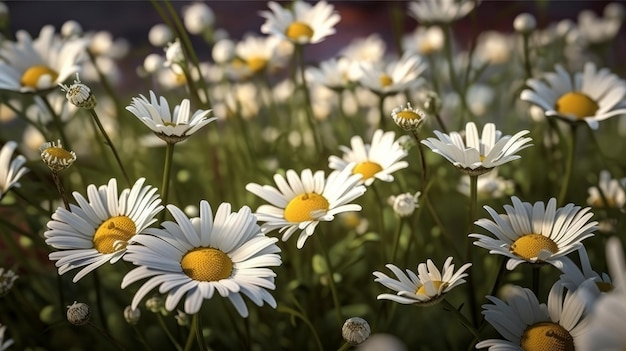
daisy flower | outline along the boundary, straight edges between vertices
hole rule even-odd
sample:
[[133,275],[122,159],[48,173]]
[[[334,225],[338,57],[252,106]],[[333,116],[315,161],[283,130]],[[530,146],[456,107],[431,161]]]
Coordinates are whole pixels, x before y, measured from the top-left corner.
[[142,299],[153,289],[159,286],[159,293],[168,293],[164,307],[169,311],[173,311],[185,293],[184,311],[188,314],[196,314],[200,309],[204,299],[211,299],[216,291],[221,297],[228,297],[240,315],[245,318],[249,314],[242,295],[248,296],[259,307],[265,302],[275,309],[276,303],[273,297],[266,289],[275,289],[274,278],[276,274],[268,267],[281,265],[276,238],[266,237],[262,232],[249,208],[245,206],[238,212],[231,212],[230,204],[222,203],[213,217],[211,208],[208,202],[203,200],[200,204],[200,217],[189,219],[182,210],[173,205],[166,206],[176,222],[168,221],[164,222],[161,229],[149,228],[143,233],[137,236],[134,244],[128,246],[128,252],[124,259],[140,266],[127,273],[120,286],[124,288],[141,279],[150,277],[138,290],[132,300],[131,307],[136,309]]
[[374,272],[375,280],[388,288],[396,291],[396,294],[381,294],[377,296],[378,300],[384,299],[393,301],[403,304],[409,304],[428,305],[436,303],[447,293],[457,286],[466,283],[464,279],[468,274],[464,273],[471,265],[471,263],[467,263],[462,266],[455,272],[452,262],[452,257],[448,257],[444,264],[442,273],[429,258],[426,263],[421,263],[418,265],[417,276],[413,271],[406,269],[406,274],[393,264],[385,265],[397,276],[398,280],[389,277],[383,273],[379,272]]
[[376,178],[386,182],[392,182],[394,178],[391,173],[404,168],[408,167],[408,162],[400,160],[406,157],[408,153],[395,138],[395,132],[391,131],[387,132],[379,129],[373,133],[371,144],[364,144],[363,139],[359,136],[352,137],[351,142],[351,148],[344,146],[339,147],[343,154],[342,158],[332,155],[329,158],[329,168],[339,170],[343,170],[347,167],[354,165],[352,169],[352,173],[362,175],[362,181],[367,186],[371,185]]
[[248,77],[260,74],[265,72],[274,70],[284,65],[286,57],[279,55],[279,46],[283,39],[274,36],[264,37],[249,35],[235,45],[235,50],[236,57],[229,67],[235,77]]
[[424,82],[420,75],[427,69],[427,64],[420,56],[412,53],[408,53],[397,59],[375,64],[361,64],[362,74],[359,80],[360,84],[369,90],[379,95],[385,96],[397,93],[420,86]]
[[559,268],[563,267],[562,257],[576,250],[582,245],[581,241],[594,235],[598,222],[588,222],[593,216],[589,207],[583,209],[570,203],[563,207],[556,209],[556,198],[551,198],[547,205],[540,201],[533,204],[526,202],[521,202],[519,198],[512,196],[513,206],[505,205],[506,214],[498,214],[490,206],[484,206],[487,212],[492,216],[493,220],[483,218],[476,221],[475,224],[487,230],[496,236],[495,238],[480,234],[470,234],[469,237],[478,238],[474,245],[490,250],[490,254],[498,254],[509,257],[506,268],[512,270],[521,263],[549,263]]
[[12,160],[13,153],[17,147],[17,143],[13,141],[9,141],[3,145],[3,146],[0,150],[0,201],[11,188],[20,186],[19,180],[23,175],[29,171],[29,169],[23,166],[26,162],[26,158],[20,154]]
[[143,95],[132,98],[131,105],[125,108],[136,116],[160,138],[169,143],[176,143],[185,139],[209,123],[217,119],[216,117],[208,118],[208,115],[212,110],[198,110],[190,116],[190,100],[184,99],[181,104],[175,106],[172,114],[167,101],[162,95],[158,100],[154,92],[150,90],[150,101]]
[[313,235],[316,226],[322,221],[332,221],[336,214],[349,211],[361,211],[361,205],[349,203],[362,195],[367,189],[362,185],[358,185],[361,179],[361,174],[353,174],[353,164],[340,171],[333,171],[326,179],[323,171],[318,171],[314,173],[309,169],[303,170],[300,175],[293,170],[288,170],[285,177],[279,174],[273,175],[277,188],[267,185],[262,186],[254,183],[248,183],[245,189],[270,203],[259,207],[255,214],[259,221],[263,221],[262,229],[266,233],[276,229],[282,234],[282,240],[287,241],[295,231],[301,230],[297,243],[298,249],[302,248],[307,238]]
[[410,2],[408,8],[410,16],[414,17],[418,22],[428,24],[448,24],[466,16],[470,12],[480,3],[480,0],[418,0]]
[[538,302],[537,298],[531,290],[517,286],[511,287],[504,301],[492,296],[486,296],[493,304],[485,304],[483,314],[485,318],[506,340],[493,339],[483,340],[477,344],[476,348],[487,348],[491,350],[527,351],[532,350],[589,350],[581,347],[581,337],[588,328],[588,320],[584,315],[585,310],[583,301],[575,292],[569,291],[563,296],[564,288],[558,281],[550,291],[547,305]]
[[522,137],[530,132],[526,130],[521,131],[512,136],[502,136],[502,132],[496,129],[494,123],[487,123],[484,127],[480,138],[476,126],[473,122],[467,123],[464,137],[458,132],[452,132],[448,135],[435,130],[434,132],[437,138],[429,138],[421,142],[434,152],[440,154],[453,164],[456,168],[470,175],[479,175],[488,172],[495,167],[520,158],[516,152],[530,146],[531,138]]
[[137,234],[141,232],[157,220],[155,216],[163,209],[156,188],[148,185],[144,186],[145,179],[141,178],[137,180],[131,189],[126,188],[118,195],[117,179],[112,178],[108,183],[97,188],[92,184],[87,187],[88,200],[79,193],[74,191],[73,195],[78,205],[69,204],[71,212],[60,206],[52,215],[52,219],[47,224],[48,229],[44,234],[46,243],[59,251],[50,253],[49,258],[54,261],[60,275],[79,267],[85,267],[75,275],[72,282],[76,282],[90,272],[107,262],[115,263],[125,254],[127,245],[133,241]]
[[288,40],[297,44],[314,44],[323,41],[326,37],[335,33],[335,26],[340,20],[340,15],[335,11],[333,6],[324,1],[319,1],[313,5],[300,0],[292,2],[292,9],[283,8],[278,2],[271,1],[267,4],[271,11],[261,11],[260,15],[266,19],[265,23],[261,27],[261,33],[274,35]]
[[626,186],[626,178],[619,179],[612,179],[610,173],[606,170],[601,170],[599,177],[599,183],[597,187],[589,187],[588,192],[587,205],[594,207],[599,207],[622,208],[626,202],[626,194],[624,189]]
[[397,107],[393,109],[391,115],[395,123],[401,128],[407,131],[413,131],[418,129],[422,124],[426,118],[426,113],[419,108],[413,108],[408,101],[406,108],[402,105]]
[[308,81],[319,84],[336,91],[340,91],[349,87],[352,82],[350,78],[350,71],[353,66],[352,62],[348,59],[344,57],[334,58],[320,62],[319,68],[315,67],[311,67],[307,68],[307,72],[311,77]]
[[[602,273],[601,275],[593,270],[587,253],[585,248],[582,245],[578,250],[580,267],[567,257],[563,257],[563,266],[560,270],[564,273],[559,277],[562,284],[569,290],[575,290],[584,284],[586,291],[584,296],[587,301],[588,306],[592,306],[595,302],[602,294],[613,290],[614,288],[612,281],[608,274]],[[590,280],[592,283],[585,284]]]
[[[497,169],[482,176],[477,178],[477,196],[482,199],[493,199],[500,198],[506,195],[513,195],[516,183],[512,180],[506,179],[498,175]],[[457,188],[458,191],[466,196],[470,197],[470,176],[464,174],[459,181]]]
[[597,70],[594,63],[590,62],[585,64],[583,72],[576,73],[573,77],[560,65],[556,65],[556,72],[545,73],[544,80],[534,79],[527,80],[526,84],[530,89],[523,90],[520,96],[521,100],[529,102],[543,109],[545,116],[558,118],[571,123],[585,122],[593,129],[598,129],[598,122],[608,118],[626,113],[626,109],[619,105],[626,96],[626,83],[616,75],[612,73],[606,68]]
[[55,34],[54,26],[47,25],[41,28],[38,38],[34,39],[25,31],[20,30],[16,34],[17,42],[4,41],[0,49],[0,55],[3,59],[0,63],[0,89],[21,92],[34,92],[54,88],[79,70],[84,53],[86,44],[84,40],[79,39],[63,40]]

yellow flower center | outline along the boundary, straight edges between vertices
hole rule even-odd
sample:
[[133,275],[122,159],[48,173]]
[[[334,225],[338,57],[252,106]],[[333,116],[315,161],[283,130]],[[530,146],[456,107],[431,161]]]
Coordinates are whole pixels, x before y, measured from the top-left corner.
[[558,252],[558,246],[553,240],[540,234],[529,234],[520,237],[511,245],[510,250],[513,254],[525,259],[536,258],[541,250],[546,250],[552,253]]
[[49,155],[51,159],[55,159],[67,161],[72,161],[74,157],[71,152],[59,147],[49,147],[44,150],[45,153]]
[[38,83],[41,77],[48,75],[51,77],[50,80],[51,83],[55,81],[58,77],[58,73],[52,69],[46,66],[42,65],[36,65],[27,69],[23,74],[21,80],[21,85],[27,87],[34,88],[38,88]]
[[[396,116],[402,119],[411,120],[419,120],[422,118],[419,114],[409,110],[404,110],[397,113]],[[382,78],[381,81],[382,83]]]
[[431,44],[432,43],[428,40],[422,40],[419,44],[419,49],[423,55],[428,55],[433,53],[437,50],[435,50],[435,46]]
[[483,162],[486,158],[486,156],[485,155],[481,155],[479,156],[480,162]]
[[381,86],[384,87],[386,87],[392,85],[393,81],[392,77],[386,74],[381,74],[380,78],[379,76]]
[[247,65],[251,72],[255,74],[261,72],[266,68],[268,60],[264,58],[258,57],[252,57],[247,60]]
[[585,117],[594,116],[599,107],[595,101],[583,93],[575,92],[569,92],[560,97],[556,102],[555,108],[559,113],[567,115],[574,115],[578,119],[582,119]]
[[329,204],[326,198],[316,193],[306,193],[294,197],[287,205],[284,211],[284,218],[289,222],[302,222],[316,219],[310,215],[314,211],[327,211],[329,207]]
[[372,177],[383,169],[382,168],[378,163],[367,161],[359,163],[355,166],[353,170],[353,174],[360,174],[362,175],[364,180],[366,180]]
[[[421,295],[428,296],[424,285],[421,285],[416,292],[416,295]],[[438,291],[441,286],[441,285],[445,284],[444,282],[435,280],[431,282],[433,283],[435,289]]]
[[611,283],[603,282],[596,282],[596,284],[598,288],[601,292],[609,292],[613,290],[614,288],[614,287]]
[[532,325],[527,328],[522,335],[520,342],[521,348],[525,351],[542,351],[546,350],[557,351],[573,351],[575,350],[573,337],[571,335],[568,331],[558,324],[551,322],[540,322]]
[[108,254],[119,250],[118,242],[125,243],[132,237],[135,235],[136,231],[135,223],[128,216],[116,216],[108,219],[99,226],[94,235],[93,240],[94,248],[99,252],[103,254]]
[[233,269],[233,263],[229,256],[221,250],[209,247],[203,247],[191,250],[184,255],[181,261],[181,266],[184,273],[192,279],[198,281],[217,281],[228,278],[231,274]]
[[289,39],[297,41],[304,37],[307,39],[309,39],[313,36],[314,32],[312,28],[308,24],[301,22],[296,21],[296,22],[291,23],[288,27],[286,31],[286,35]]

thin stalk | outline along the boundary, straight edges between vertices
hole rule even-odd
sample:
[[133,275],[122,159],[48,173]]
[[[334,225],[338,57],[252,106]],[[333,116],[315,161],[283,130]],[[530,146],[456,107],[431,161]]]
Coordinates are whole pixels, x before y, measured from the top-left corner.
[[157,318],[159,323],[161,327],[164,331],[166,335],[171,342],[173,344],[177,351],[181,351],[183,350],[179,343],[176,340],[165,323],[163,317],[160,312],[156,312]]
[[460,252],[458,248],[457,248],[453,239],[446,230],[441,220],[437,214],[429,199],[428,195],[421,195],[424,197],[424,201],[431,215],[437,226],[440,230],[444,238],[448,243],[450,248],[452,248],[454,256],[456,256],[457,259],[462,260],[464,257]]
[[71,211],[70,208],[69,203],[66,196],[62,180],[60,178],[57,171],[53,170],[51,170],[51,175],[57,189],[62,200],[64,204],[64,206],[67,211]]
[[386,130],[387,126],[385,115],[384,106],[386,95],[382,94],[379,94],[379,106],[380,120],[379,127],[384,130]]
[[48,109],[53,118],[53,122],[58,130],[62,142],[66,149],[70,150],[72,149],[67,136],[64,130],[64,126],[59,115],[57,114],[52,106],[46,97],[42,97],[42,99],[44,103]]
[[421,141],[417,132],[417,130],[411,130],[412,135],[416,141],[419,153],[421,163],[422,171],[422,190],[423,192],[425,188],[427,183],[427,166],[425,158],[425,155]]
[[193,315],[190,328],[189,327],[189,332],[185,343],[184,350],[182,351],[187,351],[191,350],[193,344],[194,336],[196,332],[196,327],[198,320],[197,322],[198,316],[197,318],[198,313],[197,313]]
[[[464,89],[461,86],[455,71],[454,64],[454,60],[452,50],[452,29],[450,25],[446,25],[443,29],[444,35],[444,51],[448,65],[448,69],[451,81],[454,91],[458,94],[462,109],[461,115],[462,117],[465,112],[470,113],[467,103]],[[463,118],[460,120],[463,121]]]
[[106,330],[102,329],[95,324],[90,321],[87,324],[94,328],[96,330],[111,342],[118,350],[122,350],[122,351],[126,350],[123,345],[122,345],[109,334]]
[[305,98],[305,110],[307,115],[307,119],[315,142],[316,150],[320,155],[323,150],[323,146],[321,137],[317,128],[312,108],[312,104],[309,89],[307,84],[305,72],[304,49],[303,45],[296,45],[295,49],[296,51],[295,53],[298,57],[298,66],[300,74],[301,83],[301,87]]
[[132,326],[134,330],[135,333],[139,339],[139,340],[146,350],[146,351],[150,351],[151,349],[149,346],[149,345],[142,332],[138,329],[136,325],[133,324]]
[[524,33],[522,37],[523,43],[523,58],[524,62],[525,78],[528,79],[532,78],[532,70],[531,66],[530,57],[529,42],[530,36],[528,33]]
[[102,294],[102,290],[101,283],[98,271],[94,270],[93,274],[94,282],[94,287],[96,295],[96,303],[101,324],[104,330],[108,334],[110,332],[104,311]]
[[90,60],[92,63],[100,80],[100,82],[109,96],[112,98],[116,110],[118,114],[122,113],[123,109],[118,97],[115,93],[115,91],[106,76],[97,64],[96,58],[90,50],[86,50]]
[[454,313],[458,320],[476,339],[480,341],[481,339],[480,335],[478,331],[466,317],[456,308],[448,301],[444,298],[442,301],[443,305],[450,311]]
[[[170,179],[171,175],[172,163],[174,148],[175,144],[168,142],[166,146],[166,151],[163,171],[161,191],[162,191],[162,202],[166,207],[168,203],[169,191]],[[165,219],[166,211],[162,211],[160,214],[160,223]]]
[[100,121],[98,116],[94,109],[88,109],[89,112],[98,126],[98,128],[105,139],[107,144],[110,148],[113,153],[116,160],[129,186],[131,185],[130,177],[128,175],[122,163],[118,153],[115,147],[103,126]]
[[[472,243],[469,236],[470,233],[474,232],[474,221],[476,216],[477,198],[477,185],[478,175],[470,175],[470,203],[468,229],[466,235],[466,262],[472,262]],[[473,325],[478,325],[478,309],[476,301],[476,290],[473,278],[475,274],[468,274],[467,280],[468,282],[467,286],[469,290],[470,308],[471,309]]]
[[342,346],[337,350],[340,351],[344,351],[348,350],[353,347],[352,346],[350,343],[344,342]]
[[397,252],[399,245],[401,235],[404,223],[404,218],[398,216],[398,220],[399,222],[397,226],[397,230],[395,234],[394,245],[392,251],[391,260],[388,262],[395,262]]
[[385,231],[384,212],[384,208],[381,194],[378,190],[376,184],[372,184],[370,187],[373,191],[376,198],[376,201],[379,205],[377,209],[378,211],[378,218],[379,234],[381,238],[380,244],[381,252],[381,258],[384,262],[385,257],[387,256],[386,252],[387,248],[385,244],[385,241],[383,237]]
[[449,134],[441,116],[439,112],[437,112],[433,115],[435,115],[436,119],[438,122],[444,133]]
[[278,305],[276,309],[279,312],[287,313],[299,318],[308,326],[315,341],[318,351],[325,351],[322,345],[321,340],[315,328],[311,322],[304,313],[283,305]]
[[319,246],[326,264],[329,287],[331,291],[332,298],[334,303],[336,316],[340,326],[344,322],[344,318],[341,311],[341,306],[340,304],[336,286],[334,280],[334,275],[332,265],[327,251],[322,241],[320,233],[313,236],[317,238]]
[[572,174],[572,170],[574,161],[574,156],[576,145],[577,124],[573,123],[570,125],[571,137],[565,167],[565,172],[561,188],[558,199],[558,203],[562,204],[565,199]]

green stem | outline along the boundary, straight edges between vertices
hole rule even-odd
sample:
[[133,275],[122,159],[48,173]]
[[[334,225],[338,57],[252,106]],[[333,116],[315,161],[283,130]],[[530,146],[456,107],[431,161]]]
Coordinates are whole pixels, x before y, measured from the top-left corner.
[[528,79],[532,78],[532,71],[530,59],[529,41],[530,37],[529,34],[523,34],[523,58],[524,62],[525,78]]
[[[474,222],[476,217],[477,199],[477,185],[478,175],[470,175],[470,203],[468,228],[465,240],[466,240],[466,262],[473,262],[472,247],[472,242],[470,239],[469,234],[474,232]],[[478,325],[478,309],[476,299],[476,290],[473,278],[475,274],[469,273],[467,279],[468,283],[467,285],[469,290],[470,308],[471,309],[473,325]],[[472,267],[473,268],[474,272],[476,267]]]
[[449,247],[453,249],[453,254],[458,258],[456,259],[462,260],[464,256],[460,253],[458,248],[457,248],[453,239],[446,230],[444,225],[431,203],[427,194],[423,194],[424,202],[428,208],[429,211],[438,228],[439,228],[444,238],[448,243]]
[[94,109],[89,109],[88,111],[92,116],[98,127],[98,128],[105,139],[106,140],[106,144],[110,147],[127,183],[130,187],[131,183],[130,178],[127,173],[122,163],[118,153],[115,147],[103,126],[100,121],[98,116]]
[[321,237],[321,233],[317,233],[319,234],[314,235],[317,239],[321,251],[326,264],[326,270],[328,278],[328,282],[332,297],[335,309],[336,317],[340,326],[344,322],[344,318],[341,311],[341,307],[338,295],[336,286],[334,280],[334,275],[332,265],[327,251]]
[[146,351],[150,351],[151,349],[149,346],[149,345],[142,332],[138,329],[136,325],[133,324],[132,326],[134,330],[135,333],[139,339],[139,340],[146,350]]
[[107,334],[110,333],[104,310],[102,294],[102,290],[101,283],[98,271],[94,270],[93,274],[94,282],[94,287],[96,295],[96,303],[101,324],[104,330]]
[[106,330],[102,329],[95,324],[90,321],[89,320],[88,324],[101,334],[108,340],[119,350],[125,350],[124,346],[122,345],[109,334]]
[[[166,146],[166,151],[163,171],[161,191],[162,191],[162,203],[166,206],[168,205],[169,189],[171,173],[173,156],[174,148],[175,144],[168,142]],[[160,214],[160,223],[165,219],[166,211],[162,211]]]
[[411,130],[412,135],[416,141],[419,153],[421,163],[422,171],[422,190],[423,192],[425,188],[427,183],[427,166],[425,158],[425,155],[421,141],[417,132],[417,130]]
[[444,298],[442,301],[443,305],[450,311],[454,313],[458,320],[477,340],[481,340],[481,338],[478,332],[478,331],[466,317],[456,308],[449,302]]
[[51,170],[51,175],[56,187],[63,202],[66,210],[71,212],[68,200],[67,199],[64,188],[63,183],[59,176],[57,171],[53,170]]
[[165,322],[161,313],[160,312],[156,312],[157,318],[160,325],[163,330],[168,338],[175,347],[177,351],[182,351],[183,349],[182,348],[171,333]]
[[124,110],[123,109],[118,97],[115,93],[115,91],[106,76],[97,64],[96,58],[91,50],[86,50],[90,60],[92,63],[100,80],[100,81],[106,92],[112,99],[116,110],[118,115],[121,115]]
[[399,245],[401,235],[403,226],[404,224],[404,218],[400,217],[397,218],[399,222],[397,226],[397,230],[395,234],[394,245],[392,251],[391,260],[388,262],[395,262],[397,252]]
[[378,220],[379,234],[381,239],[380,243],[381,253],[381,258],[384,264],[384,260],[387,256],[386,252],[387,248],[385,244],[386,240],[383,238],[385,230],[384,213],[384,207],[382,206],[385,202],[383,202],[382,197],[375,183],[370,186],[373,191],[376,198],[376,203],[381,204],[377,209],[378,211]]
[[298,66],[300,74],[301,83],[301,87],[305,98],[305,110],[307,115],[307,119],[315,142],[316,152],[317,150],[318,155],[321,155],[323,148],[322,140],[316,125],[316,122],[314,116],[310,94],[310,93],[306,79],[305,69],[304,52],[304,47],[301,45],[296,45],[295,48],[298,59]]
[[574,162],[574,156],[576,145],[577,124],[575,123],[570,124],[571,138],[566,161],[565,168],[565,172],[561,188],[558,199],[558,204],[563,204],[566,196],[570,180],[571,180],[573,164]]
[[344,342],[342,346],[337,350],[340,351],[346,351],[353,347],[352,346],[350,343]]
[[539,297],[540,281],[540,274],[541,264],[532,264],[532,290],[537,297]]
[[379,108],[380,120],[379,127],[384,130],[386,130],[387,129],[386,116],[384,108],[384,104],[386,96],[386,95],[382,94],[379,94]]
[[318,351],[324,351],[321,341],[316,329],[306,315],[301,312],[286,306],[282,305],[278,305],[276,309],[278,312],[287,313],[293,316],[300,318],[309,328],[313,336],[318,349]]
[[61,140],[66,149],[70,150],[72,149],[67,136],[64,130],[64,126],[59,115],[57,114],[47,98],[43,97],[41,98],[48,109],[53,118],[53,122],[58,130]]

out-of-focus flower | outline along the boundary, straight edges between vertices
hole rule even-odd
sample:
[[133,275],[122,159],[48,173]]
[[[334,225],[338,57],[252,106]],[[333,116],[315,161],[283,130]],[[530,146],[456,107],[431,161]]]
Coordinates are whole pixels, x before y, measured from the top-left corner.
[[432,26],[426,27],[418,25],[414,31],[404,36],[402,39],[403,50],[425,56],[432,55],[439,52],[443,49],[445,42],[445,36],[440,26]]
[[489,206],[484,207],[494,220],[484,218],[477,220],[475,224],[491,232],[496,238],[480,234],[470,234],[469,237],[477,238],[474,245],[487,249],[492,254],[499,254],[509,258],[506,265],[507,269],[512,270],[521,263],[549,263],[560,269],[563,265],[561,258],[578,249],[582,244],[582,240],[593,236],[598,222],[588,222],[593,216],[589,207],[583,209],[570,203],[563,207],[556,209],[556,198],[550,199],[547,205],[540,201],[533,204],[521,201],[513,195],[512,200],[513,206],[505,205],[506,214],[498,214]]
[[315,83],[323,85],[328,88],[337,91],[343,90],[349,87],[351,83],[350,74],[350,70],[352,66],[352,63],[349,59],[341,57],[342,58],[333,58],[321,62],[319,68],[315,67],[311,67],[307,69],[307,73],[309,74],[311,83]]
[[215,21],[215,15],[213,11],[209,6],[202,2],[196,2],[183,8],[183,19],[184,25],[188,32],[195,35],[200,35],[211,31]]
[[10,141],[4,144],[0,150],[0,200],[12,187],[20,187],[19,179],[30,170],[23,165],[27,162],[25,156],[19,155],[12,159],[13,154],[18,144],[14,141]]
[[256,75],[262,74],[266,72],[271,72],[284,65],[287,58],[280,55],[278,47],[283,39],[273,36],[259,37],[261,36],[248,35],[241,41],[235,44],[235,56],[228,67],[230,74],[236,78],[247,78]]
[[513,24],[514,29],[519,33],[524,34],[528,34],[535,30],[537,24],[534,15],[527,13],[521,13],[515,17]]
[[134,308],[131,306],[126,306],[123,313],[125,318],[126,322],[132,325],[134,325],[138,323],[141,316],[141,310],[138,308]]
[[361,85],[379,95],[384,96],[401,92],[420,86],[424,81],[420,75],[427,69],[427,63],[418,55],[410,53],[406,53],[401,58],[383,63],[362,66],[362,75],[358,81]]
[[523,90],[520,96],[522,100],[527,101],[542,108],[547,117],[555,117],[571,123],[584,122],[594,129],[598,129],[598,122],[617,115],[626,114],[626,108],[621,108],[620,104],[626,96],[626,83],[616,75],[605,68],[598,70],[593,62],[586,62],[583,72],[577,72],[573,77],[560,65],[556,65],[556,72],[551,72],[544,75],[544,80],[536,79],[530,79],[525,83],[531,88]]
[[165,47],[166,45],[174,40],[174,35],[170,27],[162,23],[158,23],[151,28],[148,33],[148,39],[151,45],[158,47]]
[[235,43],[230,39],[226,38],[220,40],[215,43],[212,49],[212,57],[215,62],[219,64],[225,64],[232,61],[235,57]]
[[67,39],[80,37],[83,33],[83,30],[81,24],[74,20],[69,20],[63,23],[60,31],[62,36]]
[[401,339],[391,334],[383,333],[374,333],[364,342],[356,347],[356,351],[378,351],[382,350],[389,351],[408,351],[408,349]]
[[396,294],[381,294],[377,296],[378,300],[385,299],[404,304],[430,305],[439,302],[441,298],[455,287],[465,283],[464,279],[468,274],[464,272],[473,264],[467,263],[462,266],[455,272],[455,267],[452,263],[452,257],[448,257],[445,262],[441,273],[439,270],[429,258],[426,263],[420,263],[418,266],[417,275],[412,271],[406,268],[406,274],[393,264],[385,265],[397,276],[398,280],[389,277],[383,273],[379,272],[374,272],[375,280],[388,288],[396,291]]
[[260,15],[266,19],[265,23],[261,27],[261,32],[265,34],[275,35],[293,42],[297,44],[314,44],[323,41],[326,37],[335,33],[335,26],[340,20],[340,15],[335,11],[333,6],[325,1],[320,1],[312,5],[306,2],[299,0],[295,0],[292,5],[292,9],[288,9],[284,8],[278,3],[271,1],[267,4],[271,11],[261,11]]
[[480,0],[416,0],[409,3],[409,15],[413,17],[419,22],[425,24],[448,24],[466,16],[470,12],[482,1]]
[[588,206],[597,207],[623,208],[626,201],[626,195],[625,191],[626,185],[626,178],[618,179],[612,179],[608,170],[601,170],[599,177],[599,183],[597,187],[595,186],[589,188],[587,202]]
[[[495,199],[500,198],[506,195],[511,195],[514,191],[515,184],[513,180],[508,180],[498,176],[497,169],[493,171],[478,177],[477,182],[477,194],[480,199]],[[460,180],[456,190],[469,197],[470,195],[470,177],[467,175],[463,175]]]
[[398,216],[403,217],[407,217],[412,215],[417,207],[418,209],[419,197],[422,193],[418,191],[414,195],[408,192],[394,196],[393,195],[388,198],[388,203],[392,206],[394,211]]

